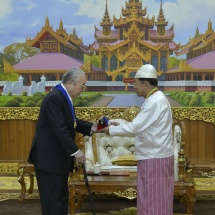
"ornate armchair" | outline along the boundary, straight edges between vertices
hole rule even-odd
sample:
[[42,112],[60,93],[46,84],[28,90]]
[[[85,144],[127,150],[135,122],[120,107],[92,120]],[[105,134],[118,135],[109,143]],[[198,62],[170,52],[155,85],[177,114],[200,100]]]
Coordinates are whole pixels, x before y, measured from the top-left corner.
[[193,207],[195,203],[196,199],[196,192],[195,187],[194,180],[192,176],[192,170],[187,170],[187,166],[189,162],[187,157],[185,155],[186,138],[187,136],[186,131],[186,127],[184,122],[177,119],[173,119],[173,123],[172,127],[173,133],[173,137],[175,153],[174,154],[175,162],[174,164],[175,174],[174,195],[179,198],[181,202],[185,205],[187,212],[187,214],[192,214]]
[[[136,172],[136,161],[133,154],[134,152],[134,137],[126,137],[112,136],[108,136],[102,133],[98,133],[93,135],[90,137],[85,137],[84,140],[85,153],[87,158],[86,165],[86,170],[92,172],[94,167],[94,164],[98,162],[101,166],[101,172],[119,171],[123,171]],[[112,121],[116,121],[120,123],[127,123],[131,121],[139,112],[139,108],[133,106],[128,108],[122,113],[118,117],[118,113],[109,113],[108,116]]]

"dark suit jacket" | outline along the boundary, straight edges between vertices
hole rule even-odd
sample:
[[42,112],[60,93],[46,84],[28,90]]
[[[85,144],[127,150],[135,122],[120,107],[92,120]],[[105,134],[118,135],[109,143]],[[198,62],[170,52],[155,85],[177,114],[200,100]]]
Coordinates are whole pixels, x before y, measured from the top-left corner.
[[41,106],[37,124],[36,129],[36,133],[33,140],[28,160],[28,162],[33,164],[37,168],[51,173],[64,175],[68,174],[70,170],[72,170],[74,164],[73,159],[75,157],[69,156],[78,151],[78,147],[75,142],[75,135],[76,131],[81,133],[85,135],[90,135],[92,123],[77,119],[77,126],[75,130],[74,125],[74,120],[70,109],[67,101],[62,92],[55,88],[44,98]]

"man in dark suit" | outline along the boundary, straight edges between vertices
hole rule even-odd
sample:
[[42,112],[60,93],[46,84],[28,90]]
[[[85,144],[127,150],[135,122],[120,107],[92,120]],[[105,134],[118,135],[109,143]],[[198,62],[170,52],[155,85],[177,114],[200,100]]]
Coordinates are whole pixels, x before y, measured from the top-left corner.
[[47,94],[42,103],[36,128],[36,133],[33,140],[28,161],[34,165],[40,196],[42,212],[42,215],[68,215],[68,201],[69,197],[68,186],[68,182],[69,172],[73,170],[74,160],[78,162],[84,163],[86,160],[84,153],[80,150],[75,142],[75,137],[76,131],[85,135],[89,135],[97,130],[97,123],[87,122],[76,118],[72,100],[81,94],[84,90],[86,86],[86,80],[85,73],[81,70],[76,68],[72,68],[65,73],[62,78],[62,83],[53,88],[53,90]]

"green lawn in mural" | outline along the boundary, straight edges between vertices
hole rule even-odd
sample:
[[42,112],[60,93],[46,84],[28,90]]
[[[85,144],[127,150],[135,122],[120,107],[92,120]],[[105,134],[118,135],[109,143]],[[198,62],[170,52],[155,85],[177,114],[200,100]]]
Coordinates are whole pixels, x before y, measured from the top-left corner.
[[187,92],[174,92],[169,94],[170,98],[174,99],[176,101],[182,106],[193,107],[197,106],[198,107],[215,107],[215,93],[211,92],[197,92],[193,93]]
[[[164,92],[169,100],[172,107],[176,106],[187,107],[215,107],[215,93],[211,92]],[[85,92],[80,96],[73,101],[76,107],[104,107],[108,106],[113,99],[115,98],[119,99],[117,100],[118,106],[120,106],[125,98],[132,95],[134,97],[136,96],[134,92],[116,91],[107,91],[103,92]],[[32,96],[14,95],[0,95],[0,107],[40,107],[42,101],[44,97],[47,93],[37,93]],[[131,105],[142,106],[140,105],[144,102],[144,98],[138,98],[138,103],[133,102]]]
[[0,107],[40,107],[40,105],[43,99],[46,94],[47,93],[38,93],[34,96],[30,96],[16,95],[1,95],[0,98]]

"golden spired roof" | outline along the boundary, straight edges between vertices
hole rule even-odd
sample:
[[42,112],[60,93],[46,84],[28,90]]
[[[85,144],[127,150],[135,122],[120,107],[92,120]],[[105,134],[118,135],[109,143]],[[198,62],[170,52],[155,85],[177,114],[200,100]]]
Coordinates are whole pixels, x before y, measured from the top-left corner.
[[46,27],[49,26],[49,21],[48,17],[46,17],[45,24]]
[[169,23],[165,21],[165,18],[163,12],[162,4],[162,0],[161,0],[160,9],[158,17],[157,22],[155,22],[155,24],[156,26],[161,25],[167,26],[168,24]]
[[139,2],[139,0],[129,0],[129,2],[126,2],[126,9],[122,8],[122,14],[124,17],[123,19],[121,15],[119,19],[117,19],[114,15],[113,18],[114,28],[122,28],[126,26],[129,26],[129,23],[134,22],[139,24],[139,28],[147,27],[152,29],[154,26],[154,17],[151,19],[150,20],[148,16],[146,17],[145,17],[147,10],[146,12],[146,7],[143,11],[142,6],[142,2]]
[[[91,45],[90,50],[92,51],[96,51],[100,58],[100,66],[105,68],[106,74],[111,77],[112,81],[117,80],[123,76],[124,78],[132,76],[135,71],[145,62],[152,62],[152,57],[156,55],[159,63],[161,56],[166,58],[168,63],[168,55],[171,55],[173,50],[178,50],[177,44],[173,41],[174,37],[174,31],[173,26],[167,30],[165,29],[167,24],[164,15],[162,7],[162,0],[161,2],[160,11],[157,22],[159,24],[156,30],[154,29],[155,23],[155,15],[151,18],[147,15],[147,10],[143,6],[142,0],[127,0],[124,9],[122,6],[122,11],[120,17],[117,19],[113,14],[113,22],[114,30],[109,30],[109,25],[103,25],[102,31],[95,27],[95,36],[96,41]],[[105,14],[102,20],[103,23],[110,21],[107,6],[107,0]],[[158,75],[160,76],[163,71],[160,64],[158,67]],[[118,62],[113,65],[110,63],[112,59],[116,58]],[[108,65],[105,65],[106,61]]]
[[[180,56],[185,54],[202,49],[205,47],[210,46],[210,44],[212,44],[215,37],[215,34],[212,26],[212,22],[209,18],[208,24],[208,28],[204,34],[200,35],[196,38],[190,38],[188,42],[184,45],[180,47],[180,51],[176,52],[175,51],[176,56]],[[207,50],[206,54],[208,52]]]
[[211,19],[209,19],[208,26],[208,32],[212,33],[213,29],[212,28],[212,23]]
[[145,16],[146,14],[146,7],[143,11],[142,6],[142,2],[139,2],[139,0],[129,0],[129,2],[126,2],[126,9],[122,9],[122,15],[126,17],[136,16],[136,14],[138,18],[138,14],[140,16]]
[[110,19],[107,5],[107,0],[106,1],[106,7],[104,16],[101,23],[99,24],[102,26],[107,25],[111,25],[112,27],[112,23]]
[[59,25],[59,30],[62,31],[63,31],[63,23],[61,18]]

